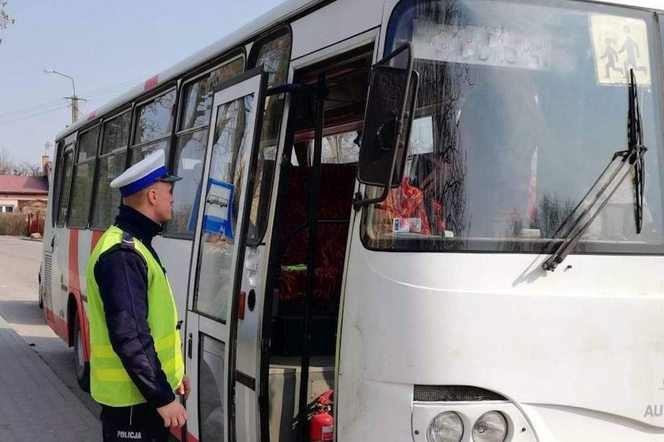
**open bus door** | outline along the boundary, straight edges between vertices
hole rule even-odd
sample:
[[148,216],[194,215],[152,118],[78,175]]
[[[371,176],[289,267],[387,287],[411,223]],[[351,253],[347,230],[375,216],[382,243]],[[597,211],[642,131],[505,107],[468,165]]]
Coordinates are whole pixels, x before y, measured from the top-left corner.
[[[236,338],[239,323],[255,324],[257,334],[260,322],[258,308],[252,311],[244,307],[246,295],[251,289],[245,268],[246,242],[254,183],[254,177],[268,75],[260,67],[215,87],[202,184],[198,200],[196,233],[191,263],[186,324],[186,369],[192,384],[192,390],[186,406],[190,416],[187,428],[187,441],[223,442],[231,440],[236,430],[247,441],[258,440],[258,393],[255,386],[260,364],[252,364],[254,369],[236,366]],[[258,359],[258,348],[253,352]]]

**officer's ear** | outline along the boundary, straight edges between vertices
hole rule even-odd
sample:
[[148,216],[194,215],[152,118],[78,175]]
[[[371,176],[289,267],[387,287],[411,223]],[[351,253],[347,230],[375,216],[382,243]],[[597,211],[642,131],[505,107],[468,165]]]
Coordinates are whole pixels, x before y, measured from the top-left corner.
[[156,205],[157,203],[157,192],[154,186],[151,186],[147,191],[147,196],[148,202],[152,205]]

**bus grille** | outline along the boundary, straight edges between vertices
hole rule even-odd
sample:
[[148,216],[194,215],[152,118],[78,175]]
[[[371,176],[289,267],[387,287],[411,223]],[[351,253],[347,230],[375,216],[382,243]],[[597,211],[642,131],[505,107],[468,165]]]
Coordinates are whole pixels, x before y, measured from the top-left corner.
[[52,255],[46,252],[44,260],[44,269],[43,294],[44,306],[51,312],[53,308],[52,295]]
[[414,401],[425,402],[441,402],[474,401],[506,401],[507,399],[499,394],[491,391],[476,387],[468,386],[443,386],[415,385],[414,390]]

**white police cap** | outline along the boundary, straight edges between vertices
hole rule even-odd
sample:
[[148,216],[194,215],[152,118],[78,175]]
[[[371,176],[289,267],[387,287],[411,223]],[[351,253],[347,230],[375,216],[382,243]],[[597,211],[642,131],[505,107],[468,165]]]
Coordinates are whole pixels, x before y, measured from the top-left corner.
[[123,197],[129,196],[142,190],[158,181],[162,181],[173,182],[181,180],[181,178],[170,174],[165,164],[165,155],[163,150],[158,150],[129,168],[109,184],[113,188],[119,188]]

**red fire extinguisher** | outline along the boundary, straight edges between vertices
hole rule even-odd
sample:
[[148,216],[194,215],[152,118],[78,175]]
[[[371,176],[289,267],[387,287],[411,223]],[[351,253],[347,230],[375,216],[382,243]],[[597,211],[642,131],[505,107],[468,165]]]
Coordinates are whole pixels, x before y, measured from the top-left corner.
[[333,441],[333,416],[329,413],[333,404],[333,391],[331,388],[317,399],[318,412],[311,418],[310,425],[310,442]]

